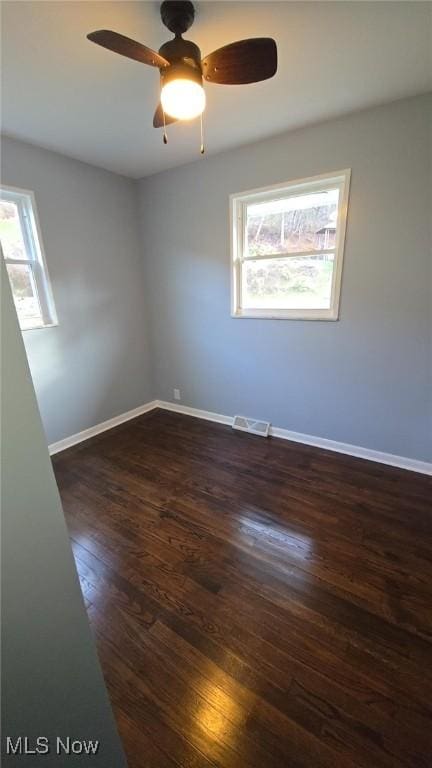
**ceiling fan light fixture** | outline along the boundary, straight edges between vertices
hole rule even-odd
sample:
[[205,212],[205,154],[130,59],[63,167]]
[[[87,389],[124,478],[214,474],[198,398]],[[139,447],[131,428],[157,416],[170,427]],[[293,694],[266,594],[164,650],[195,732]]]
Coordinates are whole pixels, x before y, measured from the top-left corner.
[[[167,144],[166,125],[177,121],[191,120],[202,115],[206,105],[206,95],[203,88],[203,82],[226,85],[241,85],[259,82],[273,77],[277,70],[277,47],[274,39],[261,37],[239,40],[224,46],[202,58],[200,48],[193,42],[182,37],[193,23],[195,14],[193,3],[188,0],[163,0],[160,10],[162,22],[174,35],[173,39],[167,41],[156,51],[134,40],[112,30],[102,29],[89,33],[88,39],[104,48],[136,61],[158,69],[160,74],[161,98],[154,113],[153,124],[155,128],[164,128],[163,141]],[[201,152],[205,151],[201,136]]]
[[200,83],[185,77],[180,77],[170,80],[162,86],[161,95],[161,102],[165,113],[174,118],[182,120],[190,120],[199,116],[204,111],[206,103],[205,91]]

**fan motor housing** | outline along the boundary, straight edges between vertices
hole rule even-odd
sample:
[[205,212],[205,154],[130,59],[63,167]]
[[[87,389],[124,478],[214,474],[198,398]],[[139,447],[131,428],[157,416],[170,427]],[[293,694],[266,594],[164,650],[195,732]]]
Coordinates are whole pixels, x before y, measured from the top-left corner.
[[163,44],[159,50],[159,54],[169,61],[172,64],[179,63],[183,63],[194,69],[198,69],[201,74],[201,52],[198,46],[191,41],[185,40],[181,37],[177,37]]

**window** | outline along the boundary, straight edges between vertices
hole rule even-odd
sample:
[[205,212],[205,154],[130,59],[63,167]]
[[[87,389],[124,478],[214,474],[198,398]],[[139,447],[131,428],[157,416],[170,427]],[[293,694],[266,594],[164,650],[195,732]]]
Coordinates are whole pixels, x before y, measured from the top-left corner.
[[237,317],[336,320],[338,315],[350,171],[344,171],[231,196],[232,260],[232,316]]
[[0,243],[7,269],[20,325],[22,330],[51,326],[57,324],[57,319],[47,270],[43,254],[33,193],[11,188],[1,188],[0,193]]

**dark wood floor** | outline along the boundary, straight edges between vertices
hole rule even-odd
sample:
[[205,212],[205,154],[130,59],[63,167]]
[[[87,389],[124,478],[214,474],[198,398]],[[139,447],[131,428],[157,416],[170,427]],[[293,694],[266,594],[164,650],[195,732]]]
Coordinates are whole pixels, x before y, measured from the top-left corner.
[[432,478],[292,443],[233,432],[230,428],[164,412],[139,419],[55,457],[54,463],[82,586],[104,673],[130,768],[210,768],[292,768],[389,768],[432,767]]

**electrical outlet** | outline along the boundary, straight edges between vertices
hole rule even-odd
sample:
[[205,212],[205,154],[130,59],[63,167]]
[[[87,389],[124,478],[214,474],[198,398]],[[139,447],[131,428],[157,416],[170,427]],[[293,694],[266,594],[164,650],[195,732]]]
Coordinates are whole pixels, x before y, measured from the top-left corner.
[[180,390],[178,388],[174,388],[173,393],[174,391],[174,399],[176,400],[180,400],[181,398]]

